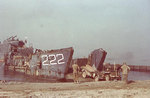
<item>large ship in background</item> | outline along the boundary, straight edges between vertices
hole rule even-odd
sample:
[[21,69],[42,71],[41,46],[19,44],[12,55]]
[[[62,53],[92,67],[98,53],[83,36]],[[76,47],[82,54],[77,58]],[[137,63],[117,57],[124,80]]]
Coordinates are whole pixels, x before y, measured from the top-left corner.
[[[0,66],[4,66],[5,73],[8,70],[24,73],[27,75],[50,78],[54,78],[59,79],[65,78],[65,75],[71,72],[71,66],[74,59],[73,58],[74,49],[72,47],[59,49],[51,50],[47,50],[35,49],[31,46],[27,46],[27,40],[23,41],[18,39],[17,36],[13,36],[9,38],[0,43]],[[106,57],[107,52],[101,48],[95,50],[90,53],[89,57],[85,58],[87,59],[85,60],[78,59],[78,61],[77,63],[81,66],[87,65],[85,64],[90,61],[90,65],[95,68],[99,71],[102,71],[103,67],[103,63]]]

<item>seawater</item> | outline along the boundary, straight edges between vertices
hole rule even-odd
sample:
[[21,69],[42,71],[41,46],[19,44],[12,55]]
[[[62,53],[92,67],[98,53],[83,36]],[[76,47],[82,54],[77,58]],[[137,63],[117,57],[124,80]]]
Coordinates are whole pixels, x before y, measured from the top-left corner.
[[134,71],[130,71],[128,77],[129,80],[150,80],[150,72],[142,72]]
[[[12,72],[9,71],[5,72],[4,72],[3,68],[4,70],[3,66],[0,66],[0,80],[12,81],[16,81],[29,82],[27,81],[32,82],[47,82],[44,80],[45,81],[33,78],[30,77],[21,73],[22,74],[15,72],[10,71]],[[150,72],[142,72],[134,71],[130,71],[128,76],[128,80],[150,80]]]

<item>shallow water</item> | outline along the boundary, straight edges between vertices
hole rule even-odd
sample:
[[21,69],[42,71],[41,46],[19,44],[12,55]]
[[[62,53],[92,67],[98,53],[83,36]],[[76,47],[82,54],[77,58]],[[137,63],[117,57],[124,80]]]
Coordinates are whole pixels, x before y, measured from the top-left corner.
[[10,71],[6,71],[2,70],[5,68],[2,66],[0,66],[0,80],[12,81],[25,82],[49,82],[49,81],[53,82],[55,80],[53,79],[48,79],[50,80],[46,79],[42,79],[35,77],[26,75],[23,73],[16,72]]
[[[4,72],[3,70],[3,66],[0,66],[0,80],[13,81],[18,81],[33,82],[47,82],[50,80],[44,80],[31,77],[30,77],[26,75],[15,72],[8,72],[10,71]],[[134,71],[130,71],[129,73],[128,80],[150,80],[150,72],[142,72]]]
[[150,80],[150,72],[142,72],[134,71],[130,71],[129,74],[128,79],[131,80]]
[[[28,81],[32,82],[32,81],[36,82],[40,81],[41,82],[46,82],[44,79],[43,81],[38,79],[35,80],[35,77],[34,79],[31,77],[29,77],[23,74],[14,73],[10,72],[6,73],[8,74],[0,74],[0,80],[16,81],[25,81],[30,82]],[[130,80],[150,80],[150,72],[144,72],[130,71],[128,78]]]

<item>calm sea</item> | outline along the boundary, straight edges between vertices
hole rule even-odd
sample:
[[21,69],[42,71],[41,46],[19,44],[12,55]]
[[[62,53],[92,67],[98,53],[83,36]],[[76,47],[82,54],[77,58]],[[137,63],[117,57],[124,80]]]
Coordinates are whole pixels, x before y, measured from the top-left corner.
[[[13,73],[15,72],[9,72],[5,73],[3,70],[3,66],[0,66],[0,80],[15,81],[28,81],[26,82],[30,81],[30,82],[34,81],[35,82],[36,81],[37,82],[42,80],[37,80],[33,78],[27,76],[23,74]],[[131,80],[150,80],[150,72],[142,72],[134,71],[130,71],[129,74],[128,79]]]

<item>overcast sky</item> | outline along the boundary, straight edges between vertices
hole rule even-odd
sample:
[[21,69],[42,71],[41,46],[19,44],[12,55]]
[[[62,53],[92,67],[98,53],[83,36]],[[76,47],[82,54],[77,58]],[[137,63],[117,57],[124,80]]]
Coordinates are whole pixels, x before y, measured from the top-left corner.
[[125,61],[129,64],[150,65],[150,0],[0,0],[0,39],[1,41],[11,36],[16,35],[21,39],[28,38],[28,42],[33,44],[33,47],[43,49],[57,49],[69,47],[74,47],[74,58],[81,57],[87,57],[90,52],[98,48],[102,48],[107,51],[106,61],[113,63],[114,61],[117,63],[121,63]]

